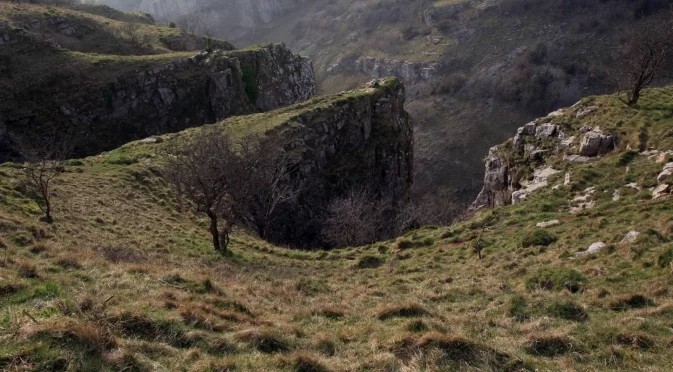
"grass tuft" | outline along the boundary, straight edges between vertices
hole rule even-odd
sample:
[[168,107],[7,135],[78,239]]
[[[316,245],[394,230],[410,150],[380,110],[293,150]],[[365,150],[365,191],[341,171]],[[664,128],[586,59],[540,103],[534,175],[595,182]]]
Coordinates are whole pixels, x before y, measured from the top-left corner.
[[583,307],[569,300],[555,300],[548,305],[546,310],[549,315],[567,320],[580,322],[588,320],[589,316]]
[[266,328],[254,328],[252,329],[244,330],[234,334],[234,338],[239,341],[243,342],[264,353],[275,353],[288,351],[290,348],[289,342],[283,337],[279,331]]
[[620,296],[611,301],[609,305],[610,309],[617,311],[625,311],[631,309],[643,308],[647,307],[656,306],[653,300],[642,295],[635,294],[633,295],[628,295]]
[[564,268],[544,268],[535,275],[529,278],[527,282],[528,289],[533,290],[539,289],[560,291],[566,289],[571,292],[575,293],[583,289],[587,281],[586,277],[575,270]]
[[298,372],[328,372],[329,370],[327,367],[313,356],[304,352],[296,353],[293,357],[293,371]]
[[556,236],[546,230],[537,229],[527,233],[522,239],[521,244],[523,248],[534,246],[547,246],[553,243],[559,239]]
[[552,357],[579,350],[568,336],[557,334],[544,334],[542,335],[530,335],[525,346],[526,350],[533,355],[539,355],[548,357]]
[[17,271],[20,276],[26,278],[32,279],[40,277],[39,276],[37,271],[37,267],[35,264],[25,261],[23,261],[17,264]]
[[354,266],[359,269],[368,269],[377,268],[381,266],[385,263],[385,260],[379,257],[368,255],[367,255],[358,259],[358,263]]
[[380,320],[387,320],[393,318],[400,317],[404,318],[415,317],[419,317],[427,315],[428,313],[420,304],[411,304],[397,305],[393,305],[387,306],[381,309],[376,312],[376,317]]

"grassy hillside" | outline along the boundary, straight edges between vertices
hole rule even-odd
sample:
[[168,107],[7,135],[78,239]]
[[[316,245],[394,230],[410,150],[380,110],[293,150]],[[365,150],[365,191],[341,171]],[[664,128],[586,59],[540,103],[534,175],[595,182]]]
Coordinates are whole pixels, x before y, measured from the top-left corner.
[[[104,5],[74,5],[70,7],[8,2],[2,1],[0,5],[0,22],[8,23],[11,28],[22,30],[33,39],[33,43],[53,44],[55,43],[68,50],[90,53],[125,55],[137,55],[156,54],[178,51],[204,49],[203,37],[188,34],[178,28],[172,28],[155,25],[154,20],[147,14],[121,12]],[[224,49],[234,49],[231,45],[222,41],[216,41]]]
[[[598,111],[580,120],[570,110],[552,119],[576,130],[586,124],[620,133],[621,149],[590,163],[577,165],[550,158],[549,164],[574,173],[570,186],[550,187],[564,182],[561,176],[520,204],[484,211],[452,227],[428,226],[399,238],[363,247],[330,251],[300,252],[272,246],[245,231],[237,231],[229,257],[218,256],[211,249],[205,220],[176,212],[175,203],[158,170],[160,149],[187,134],[169,135],[153,143],[137,142],[98,156],[70,161],[55,187],[55,222],[49,226],[39,220],[40,212],[21,184],[20,164],[0,165],[0,246],[4,250],[0,268],[0,369],[15,370],[275,370],[300,371],[541,370],[670,370],[673,366],[672,296],[673,210],[670,197],[652,200],[650,191],[663,164],[627,149],[641,146],[673,151],[673,88],[647,90],[638,108],[626,108],[613,96],[585,99]],[[287,108],[275,113],[230,119],[217,125],[231,133],[278,128],[286,121],[269,118],[290,117],[345,95]],[[574,214],[568,212],[571,198],[590,186],[596,187],[596,207]],[[596,255],[574,257],[597,240],[608,246]],[[633,244],[619,243],[631,229],[642,233]],[[542,230],[535,224],[557,218],[561,224]],[[624,186],[632,181],[644,190],[639,192]],[[621,199],[613,201],[613,190],[620,190]],[[473,250],[483,246],[483,261]]]

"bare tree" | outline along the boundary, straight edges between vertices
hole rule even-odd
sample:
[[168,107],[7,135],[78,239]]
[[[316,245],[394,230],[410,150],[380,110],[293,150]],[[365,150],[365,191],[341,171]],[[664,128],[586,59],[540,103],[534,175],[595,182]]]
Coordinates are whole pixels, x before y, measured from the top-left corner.
[[673,10],[664,13],[641,19],[637,26],[625,33],[626,42],[616,51],[617,57],[617,84],[619,100],[630,106],[637,104],[642,90],[653,82],[657,74],[666,63],[673,46]]
[[206,215],[210,221],[210,231],[214,248],[218,252],[224,253],[227,249],[234,226],[244,220],[255,192],[254,179],[251,175],[255,172],[254,163],[246,157],[246,145],[242,143],[243,150],[239,152],[227,137],[213,129],[204,129],[191,140],[173,147],[166,156],[165,174],[170,181],[176,185],[181,198],[187,198],[197,213]]
[[209,14],[207,10],[200,10],[191,13],[181,19],[177,23],[180,28],[189,33],[198,35],[202,35],[208,37],[212,37],[212,29],[208,22]]
[[443,188],[433,193],[428,193],[415,200],[411,200],[401,207],[397,217],[398,225],[398,233],[402,233],[428,225],[449,225],[457,218],[461,210],[460,206],[461,204],[454,189]]
[[323,235],[326,242],[336,247],[355,246],[369,244],[375,242],[379,236],[383,222],[383,211],[385,208],[385,204],[378,201],[365,191],[361,190],[352,190],[343,197],[337,198],[330,202],[327,208],[328,213],[323,231]]
[[12,138],[17,145],[18,150],[25,160],[24,166],[25,184],[30,192],[35,198],[40,209],[45,214],[44,219],[47,223],[53,223],[53,218],[52,213],[53,205],[52,182],[64,172],[64,165],[65,161],[72,151],[74,143],[70,136],[65,134],[57,135],[54,130],[54,133],[35,136],[31,138]]
[[140,48],[144,46],[150,42],[150,35],[142,28],[144,28],[142,24],[133,22],[128,22],[123,24],[120,28],[116,29],[113,34],[116,40],[125,40],[129,42],[132,46],[136,48]]
[[256,192],[255,198],[261,206],[262,214],[262,228],[260,234],[267,241],[270,227],[275,217],[275,213],[279,205],[295,199],[300,190],[291,183],[290,174],[296,169],[297,163],[282,147],[280,143],[271,139],[262,139],[254,137],[249,137],[243,142],[249,144],[245,150],[247,158],[254,160],[252,165],[256,170],[254,174],[255,180],[253,181]]

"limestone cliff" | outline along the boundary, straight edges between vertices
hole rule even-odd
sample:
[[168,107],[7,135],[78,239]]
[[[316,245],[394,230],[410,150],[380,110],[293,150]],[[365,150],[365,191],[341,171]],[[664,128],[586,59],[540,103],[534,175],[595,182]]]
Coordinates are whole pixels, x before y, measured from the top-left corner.
[[63,100],[45,100],[47,107],[40,106],[40,110],[28,113],[20,111],[21,102],[20,97],[14,95],[16,101],[0,115],[5,118],[4,129],[0,129],[5,138],[0,138],[0,162],[10,158],[11,150],[6,144],[10,136],[37,135],[45,127],[67,128],[79,139],[78,150],[80,154],[87,155],[114,148],[126,142],[156,134],[178,131],[185,128],[223,120],[229,116],[270,110],[308,99],[314,95],[315,83],[311,60],[292,54],[283,44],[275,45],[268,44],[239,51],[203,53],[156,66],[143,71],[128,73],[109,79],[106,83],[78,91],[79,86],[65,87],[70,90]]
[[[565,163],[587,163],[595,160],[600,156],[610,152],[620,143],[617,135],[596,126],[592,127],[583,123],[584,119],[595,114],[597,108],[579,102],[570,108],[558,110],[543,118],[538,119],[519,128],[515,136],[503,144],[491,148],[485,162],[484,187],[472,205],[472,209],[505,205],[519,203],[536,190],[548,186],[548,178],[561,173],[561,169],[554,169]],[[571,175],[567,171],[565,183],[569,183]]]
[[373,81],[363,89],[306,102],[305,106],[309,108],[291,116],[288,121],[271,130],[268,135],[282,138],[285,149],[299,158],[298,172],[293,175],[293,184],[301,192],[294,202],[283,206],[270,233],[270,240],[279,243],[308,248],[320,246],[322,223],[327,203],[335,197],[342,196],[352,188],[367,189],[376,197],[389,198],[394,201],[401,201],[406,199],[413,180],[413,132],[410,118],[404,109],[405,93],[403,84],[394,78]]

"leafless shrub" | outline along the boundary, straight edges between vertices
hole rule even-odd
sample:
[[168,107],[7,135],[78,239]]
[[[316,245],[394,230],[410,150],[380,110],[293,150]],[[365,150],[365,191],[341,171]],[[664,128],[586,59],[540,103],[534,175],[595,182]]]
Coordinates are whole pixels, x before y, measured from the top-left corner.
[[134,48],[140,48],[145,46],[151,42],[151,36],[144,29],[143,25],[139,23],[129,22],[124,24],[113,32],[114,36],[117,40],[124,40],[131,44]]
[[409,230],[416,229],[428,225],[449,225],[461,212],[460,204],[456,192],[451,189],[443,188],[434,193],[428,193],[415,200],[410,201],[402,207],[397,216],[398,226],[398,232],[403,233]]
[[673,10],[665,13],[643,18],[635,28],[628,30],[625,34],[625,42],[616,52],[617,66],[616,75],[618,94],[621,101],[630,106],[637,104],[642,90],[653,82],[659,72],[669,59],[671,50],[673,46]]
[[330,202],[327,208],[327,216],[323,233],[325,241],[331,245],[338,247],[356,246],[374,243],[379,238],[384,222],[384,213],[389,204],[384,201],[380,201],[366,191],[360,190],[352,190],[343,197],[337,198]]
[[55,179],[64,172],[64,162],[71,153],[75,143],[70,135],[58,135],[54,129],[54,133],[47,133],[40,136],[22,137],[23,138],[15,137],[13,139],[20,153],[26,161],[24,171],[25,179],[24,179],[27,189],[37,201],[39,207],[44,214],[45,221],[49,223],[53,222],[52,211],[52,184]]
[[237,151],[229,139],[217,130],[204,129],[189,141],[177,144],[167,153],[165,174],[176,187],[179,194],[188,199],[196,212],[207,216],[210,220],[210,230],[215,251],[226,252],[234,226],[239,223],[244,222],[248,214],[249,207],[258,189],[253,176],[262,164],[255,155],[257,151],[254,144],[240,143],[241,150]]
[[210,37],[212,36],[213,31],[208,22],[209,15],[207,10],[199,10],[191,13],[183,18],[176,23],[180,28],[189,33],[199,35]]
[[273,140],[251,137],[245,140],[246,145],[244,156],[254,162],[255,173],[249,176],[254,177],[253,183],[256,193],[255,198],[261,208],[261,226],[260,235],[267,241],[270,227],[274,220],[277,208],[284,203],[294,200],[298,194],[300,190],[291,183],[290,175],[296,168],[298,162],[282,149],[282,145]]

